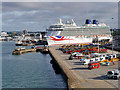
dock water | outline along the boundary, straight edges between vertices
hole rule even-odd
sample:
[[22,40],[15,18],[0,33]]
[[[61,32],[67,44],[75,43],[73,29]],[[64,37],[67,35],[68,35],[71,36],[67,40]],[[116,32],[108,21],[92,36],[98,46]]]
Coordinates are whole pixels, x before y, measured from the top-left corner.
[[[2,42],[2,55],[1,53],[2,57],[2,76],[2,90],[35,90],[49,89],[63,88],[67,88],[67,86],[62,77],[61,74],[55,74],[55,71],[53,69],[51,63],[50,65],[50,60],[52,59],[49,54],[47,54],[45,55],[39,52],[32,52],[20,55],[12,55],[12,52],[15,48],[14,42]],[[25,47],[28,48],[30,47]]]
[[80,65],[79,60],[68,60],[69,54],[64,54],[59,50],[57,49],[60,47],[49,47],[49,50],[50,54],[56,61],[66,76],[68,87],[69,88],[118,88],[118,80],[109,80],[105,78],[106,72],[109,70],[116,69],[118,68],[117,63],[115,64],[117,65],[105,67],[104,66],[97,69],[89,70],[87,67],[87,65]]

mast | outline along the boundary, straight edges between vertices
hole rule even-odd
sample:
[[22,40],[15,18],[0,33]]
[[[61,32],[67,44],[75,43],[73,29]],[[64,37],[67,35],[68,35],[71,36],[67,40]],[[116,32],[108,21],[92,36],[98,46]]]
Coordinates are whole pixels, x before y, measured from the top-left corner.
[[62,20],[60,17],[58,24],[63,25]]
[[70,21],[72,21],[72,25],[75,26],[77,26],[73,19]]

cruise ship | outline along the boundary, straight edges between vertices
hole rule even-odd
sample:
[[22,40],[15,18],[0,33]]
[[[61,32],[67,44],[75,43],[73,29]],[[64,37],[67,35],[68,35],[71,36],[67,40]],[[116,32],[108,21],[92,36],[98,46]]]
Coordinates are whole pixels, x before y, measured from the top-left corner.
[[46,28],[47,32],[46,37],[47,37],[47,41],[49,46],[56,45],[71,44],[75,44],[88,43],[92,43],[96,38],[99,41],[104,39],[104,40],[106,39],[111,41],[112,39],[111,33],[110,31],[110,27],[103,23],[99,23],[98,20],[95,20],[91,21],[90,19],[86,19],[85,24],[81,26],[77,26],[73,19],[70,21],[66,21],[66,23],[63,23],[62,19],[59,19],[59,20],[58,24],[49,25],[51,26],[47,29]]

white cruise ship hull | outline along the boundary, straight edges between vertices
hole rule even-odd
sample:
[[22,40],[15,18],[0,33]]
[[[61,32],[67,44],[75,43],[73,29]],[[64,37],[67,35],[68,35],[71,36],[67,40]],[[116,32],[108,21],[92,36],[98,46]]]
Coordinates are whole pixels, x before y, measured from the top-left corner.
[[73,19],[70,21],[66,21],[66,23],[63,23],[61,18],[58,23],[58,24],[49,25],[51,26],[47,29],[46,30],[48,31],[46,35],[47,38],[48,36],[47,41],[49,46],[54,45],[68,44],[87,43],[92,43],[93,40],[93,42],[95,41],[99,41],[104,40],[106,39],[111,41],[112,40],[111,37],[110,27],[103,23],[98,23],[98,20],[93,20],[93,24],[90,19],[86,19],[86,23],[85,24],[81,26],[77,26]]
[[78,38],[74,36],[70,37],[70,36],[65,37],[63,36],[59,37],[55,36],[50,36],[47,38],[48,46],[58,45],[71,44],[80,44],[85,43],[83,44],[88,43],[92,43],[92,38],[78,37],[80,38]]

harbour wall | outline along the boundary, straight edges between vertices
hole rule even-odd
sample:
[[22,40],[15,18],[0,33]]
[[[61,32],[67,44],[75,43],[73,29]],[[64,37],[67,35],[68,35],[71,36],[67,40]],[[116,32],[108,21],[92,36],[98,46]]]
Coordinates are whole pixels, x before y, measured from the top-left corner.
[[[65,73],[63,69],[61,67],[57,61],[54,57],[49,48],[49,55],[52,57],[51,64],[55,64],[55,69],[57,70],[57,73],[60,73],[67,84],[67,88],[68,86],[68,78]],[[56,68],[57,68],[58,69],[56,69]]]
[[61,59],[63,58],[60,58],[58,54],[56,53],[55,49],[52,48],[54,47],[49,47],[49,53],[50,55],[56,62],[61,69],[63,71],[61,73],[64,79],[66,80],[68,88],[70,89],[71,88],[83,88],[82,84],[81,86],[80,83],[77,77],[73,71],[70,72],[69,67],[70,67],[65,61],[64,63]]

